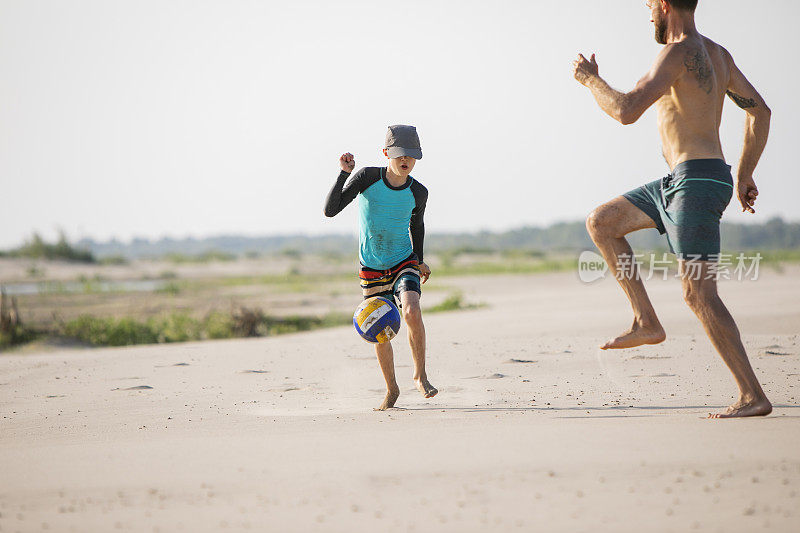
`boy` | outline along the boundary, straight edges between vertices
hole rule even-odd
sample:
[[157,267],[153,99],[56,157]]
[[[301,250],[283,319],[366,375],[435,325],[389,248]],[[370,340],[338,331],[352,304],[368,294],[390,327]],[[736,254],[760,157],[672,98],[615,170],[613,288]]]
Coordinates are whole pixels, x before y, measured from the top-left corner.
[[[365,167],[356,172],[345,186],[345,182],[355,167],[354,155],[344,153],[339,160],[341,171],[327,198],[324,211],[327,217],[334,217],[358,196],[359,200],[359,255],[361,266],[359,274],[363,297],[383,296],[398,301],[408,328],[408,337],[414,363],[414,383],[426,399],[434,396],[439,392],[428,381],[425,369],[426,337],[419,303],[421,292],[420,278],[424,284],[430,275],[430,270],[423,260],[424,212],[428,195],[427,189],[409,175],[415,164],[422,156],[419,138],[415,126],[395,125],[388,128],[383,154],[389,159],[387,167]],[[396,381],[391,343],[375,344],[377,357],[387,386],[387,395],[377,410],[385,410],[394,406],[400,391]]]

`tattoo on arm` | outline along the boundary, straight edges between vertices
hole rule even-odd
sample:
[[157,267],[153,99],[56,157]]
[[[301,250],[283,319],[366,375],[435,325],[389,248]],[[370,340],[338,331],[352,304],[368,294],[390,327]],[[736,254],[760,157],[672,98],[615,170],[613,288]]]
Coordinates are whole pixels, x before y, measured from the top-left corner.
[[758,106],[755,100],[751,98],[746,98],[729,90],[725,92],[729,98],[735,102],[737,106],[743,109],[754,108]]
[[700,86],[707,94],[711,93],[713,86],[712,73],[707,56],[702,49],[694,49],[688,51],[684,59],[684,64],[688,71],[694,75]]

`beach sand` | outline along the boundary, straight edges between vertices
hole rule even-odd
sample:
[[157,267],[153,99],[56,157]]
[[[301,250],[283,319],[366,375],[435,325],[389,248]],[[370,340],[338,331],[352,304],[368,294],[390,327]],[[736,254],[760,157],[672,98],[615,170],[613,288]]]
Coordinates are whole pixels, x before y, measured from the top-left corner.
[[410,351],[403,337],[393,342],[402,392],[397,409],[373,413],[385,390],[372,350],[347,327],[269,338],[107,349],[76,349],[0,355],[0,531],[355,531],[545,531],[549,532],[734,531],[800,531],[800,269],[792,267],[781,273],[763,270],[758,281],[722,281],[720,292],[739,324],[750,358],[776,410],[766,419],[706,420],[735,399],[735,383],[682,298],[678,280],[646,283],[669,337],[662,345],[602,353],[597,346],[628,327],[631,318],[627,302],[612,278],[586,286],[574,273],[463,278],[447,281],[462,286],[467,300],[488,304],[482,309],[426,316],[429,378],[441,393],[428,401],[412,388]]

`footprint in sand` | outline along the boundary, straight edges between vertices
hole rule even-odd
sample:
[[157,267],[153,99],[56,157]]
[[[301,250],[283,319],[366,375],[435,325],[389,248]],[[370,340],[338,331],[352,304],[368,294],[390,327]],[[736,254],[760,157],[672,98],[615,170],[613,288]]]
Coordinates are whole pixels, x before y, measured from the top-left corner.
[[629,360],[650,360],[667,359],[671,359],[671,356],[652,356],[640,355],[636,355],[631,357],[630,356]]
[[785,348],[779,345],[770,345],[762,348],[762,355],[783,356],[788,356],[793,354],[785,351]]
[[494,374],[479,376],[473,376],[465,378],[463,379],[499,379],[504,378],[507,376],[506,375],[499,373],[492,373]]
[[286,392],[302,390],[302,388],[297,386],[291,385],[283,387],[269,389],[269,392]]

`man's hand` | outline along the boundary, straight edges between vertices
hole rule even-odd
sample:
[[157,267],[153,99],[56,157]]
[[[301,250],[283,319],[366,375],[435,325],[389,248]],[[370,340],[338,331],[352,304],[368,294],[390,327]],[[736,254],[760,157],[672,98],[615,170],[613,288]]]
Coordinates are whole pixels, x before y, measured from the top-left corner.
[[753,206],[758,196],[758,190],[752,177],[745,178],[739,177],[737,180],[737,190],[738,198],[742,207],[742,211],[745,212],[755,213]]
[[420,273],[421,279],[423,284],[427,281],[430,276],[431,272],[430,268],[424,263],[420,263],[419,266]]
[[355,164],[355,159],[353,155],[349,153],[342,154],[339,160],[339,164],[342,171],[350,173],[354,170]]
[[581,54],[579,54],[577,60],[573,61],[573,74],[576,80],[582,84],[587,85],[589,79],[599,75],[598,66],[595,59],[595,54],[592,54],[590,60],[588,60]]

